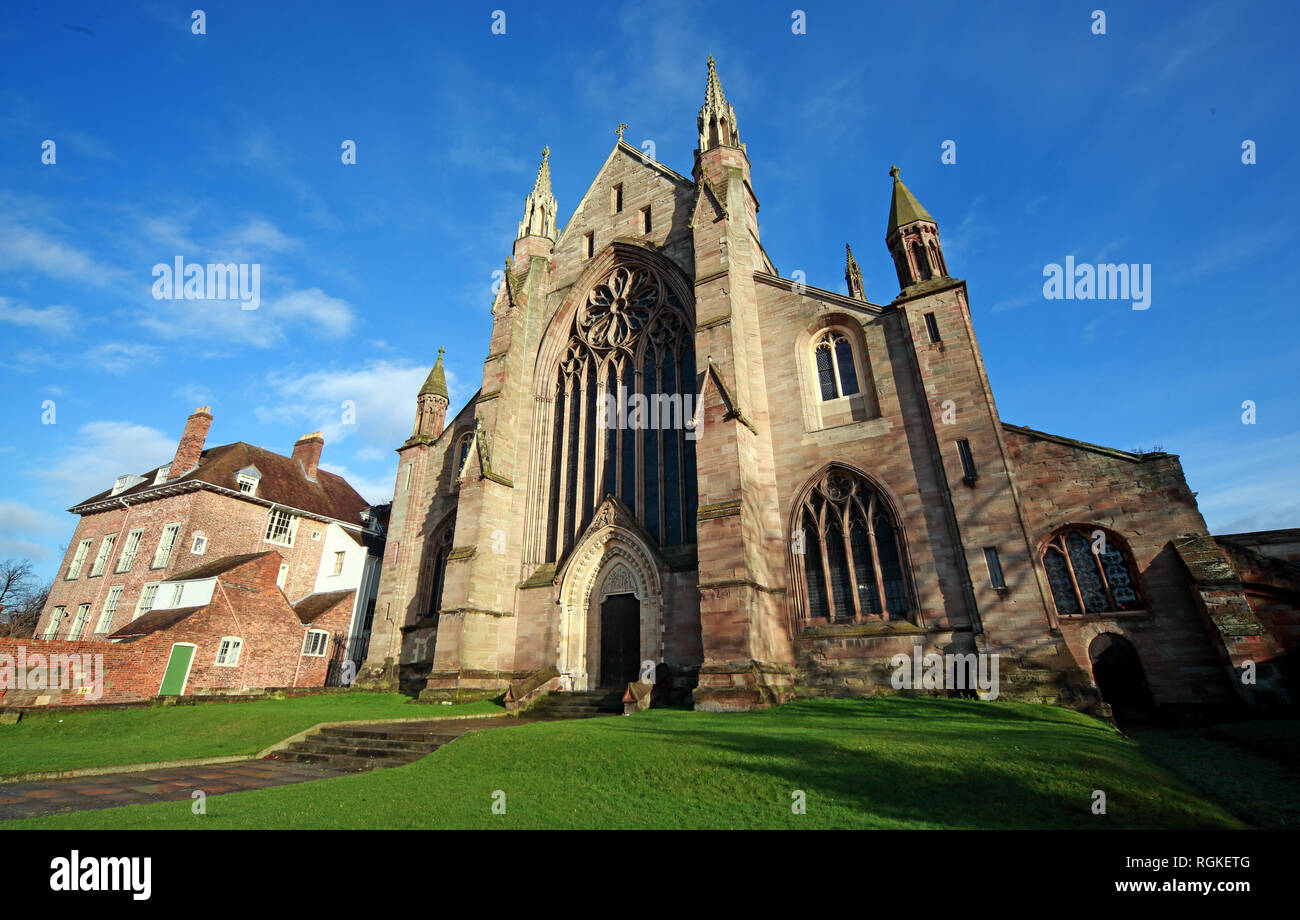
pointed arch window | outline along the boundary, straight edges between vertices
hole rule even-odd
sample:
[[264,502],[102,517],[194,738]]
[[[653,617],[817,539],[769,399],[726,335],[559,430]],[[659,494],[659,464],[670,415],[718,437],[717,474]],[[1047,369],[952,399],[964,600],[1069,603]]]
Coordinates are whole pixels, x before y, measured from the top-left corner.
[[847,468],[833,466],[808,488],[797,512],[792,554],[796,595],[803,620],[846,623],[871,619],[915,619],[907,581],[901,535],[888,504],[867,480]]
[[471,433],[463,436],[458,443],[456,455],[457,459],[455,471],[455,476],[459,477],[464,470],[465,465],[472,443],[474,435]]
[[1043,548],[1042,558],[1058,615],[1068,617],[1140,610],[1143,606],[1133,561],[1123,542],[1104,529],[1090,526],[1073,526],[1059,530]]
[[936,273],[940,276],[946,275],[946,266],[943,260],[941,251],[935,241],[931,240],[928,244],[930,255],[930,261]]
[[845,333],[835,330],[829,330],[821,335],[814,345],[814,366],[821,400],[826,401],[860,393],[856,358],[853,345]]
[[919,280],[926,281],[932,279],[932,271],[924,246],[918,241],[914,241],[911,246],[913,258],[916,265]]
[[430,619],[437,619],[441,608],[448,559],[451,552],[455,528],[455,515],[429,540],[425,555],[426,574],[425,579],[428,591],[428,599],[425,616]]
[[694,443],[686,426],[694,408],[695,378],[693,321],[681,297],[656,269],[640,263],[617,265],[589,291],[576,312],[568,343],[562,352],[556,372],[550,418],[539,431],[549,430],[549,473],[545,535],[539,558],[547,563],[562,560],[589,523],[596,507],[608,494],[618,497],[662,547],[695,543],[696,492]]

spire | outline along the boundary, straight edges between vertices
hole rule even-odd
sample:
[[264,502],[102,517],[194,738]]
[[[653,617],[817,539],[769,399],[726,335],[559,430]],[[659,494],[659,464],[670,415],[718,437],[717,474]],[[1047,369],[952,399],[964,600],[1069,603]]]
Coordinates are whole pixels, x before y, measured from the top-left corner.
[[900,179],[901,171],[895,164],[888,173],[893,177],[893,192],[887,232],[887,237],[902,226],[917,220],[936,222]]
[[549,163],[549,146],[543,149],[542,161],[540,165],[533,189],[526,200],[524,218],[519,225],[517,240],[528,236],[542,236],[554,241],[556,237],[556,201],[552,193]]
[[711,55],[708,59],[708,73],[705,102],[700,111],[697,122],[699,133],[699,148],[701,152],[720,146],[740,146],[735,113],[733,107],[727,103],[717,72],[714,59]]
[[947,278],[948,274],[939,239],[937,223],[903,183],[898,166],[891,166],[889,173],[893,180],[893,191],[886,237],[886,244],[893,258],[901,289],[905,290],[918,283]]
[[852,252],[850,244],[846,243],[846,264],[845,275],[849,296],[855,299],[865,301],[866,299],[861,272]]
[[443,366],[443,359],[444,349],[440,347],[438,353],[438,357],[418,395],[421,397],[431,395],[447,400],[448,394]]

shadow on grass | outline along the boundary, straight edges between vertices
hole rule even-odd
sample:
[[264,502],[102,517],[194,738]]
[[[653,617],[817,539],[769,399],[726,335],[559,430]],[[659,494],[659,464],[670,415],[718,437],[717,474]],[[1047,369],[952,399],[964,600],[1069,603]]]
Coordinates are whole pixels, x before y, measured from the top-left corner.
[[[811,808],[827,805],[854,817],[860,826],[997,827],[1003,828],[1224,827],[1233,823],[1223,811],[1202,801],[1178,779],[1142,757],[1134,745],[1104,723],[1066,710],[960,701],[891,699],[868,703],[831,701],[800,703],[739,717],[746,722],[765,722],[764,731],[729,727],[725,721],[736,716],[709,717],[709,724],[692,728],[689,716],[659,727],[647,721],[634,727],[640,738],[672,746],[682,760],[699,758],[717,770],[745,773],[791,792],[803,790]],[[1107,792],[1107,816],[1092,814],[1093,790]]]
[[1300,829],[1300,771],[1292,764],[1252,751],[1205,728],[1142,727],[1131,729],[1130,734],[1143,753],[1180,775],[1194,788],[1252,826],[1263,828]]

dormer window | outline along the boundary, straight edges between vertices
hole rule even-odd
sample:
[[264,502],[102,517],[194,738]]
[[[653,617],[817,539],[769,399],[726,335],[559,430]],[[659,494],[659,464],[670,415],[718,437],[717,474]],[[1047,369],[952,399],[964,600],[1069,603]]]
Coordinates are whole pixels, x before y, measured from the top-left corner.
[[158,469],[155,475],[153,485],[158,485],[166,482],[170,474],[170,465],[167,465]]
[[239,471],[236,475],[237,483],[239,491],[244,494],[255,495],[260,481],[260,473],[254,468],[250,467]]
[[127,474],[117,478],[110,494],[116,495],[144,481],[144,477],[132,474]]

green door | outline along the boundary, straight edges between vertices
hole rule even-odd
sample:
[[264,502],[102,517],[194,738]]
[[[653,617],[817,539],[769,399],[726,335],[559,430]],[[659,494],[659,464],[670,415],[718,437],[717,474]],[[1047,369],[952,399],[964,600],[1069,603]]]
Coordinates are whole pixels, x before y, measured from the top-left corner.
[[193,657],[196,649],[195,645],[181,644],[175,644],[172,648],[164,677],[158,695],[183,695]]

